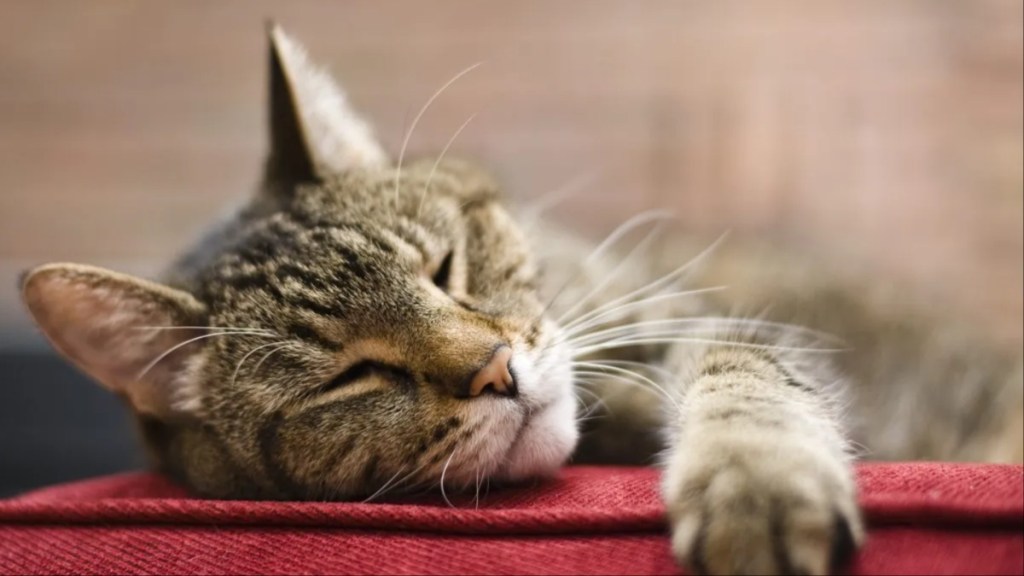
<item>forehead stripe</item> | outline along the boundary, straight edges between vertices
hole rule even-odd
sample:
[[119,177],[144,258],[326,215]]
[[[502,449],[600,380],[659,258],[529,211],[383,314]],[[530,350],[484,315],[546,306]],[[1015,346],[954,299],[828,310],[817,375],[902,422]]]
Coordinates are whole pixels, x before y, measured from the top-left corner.
[[288,329],[290,333],[308,343],[311,343],[319,347],[329,351],[338,351],[342,349],[342,344],[331,339],[323,335],[311,327],[301,324],[291,324]]

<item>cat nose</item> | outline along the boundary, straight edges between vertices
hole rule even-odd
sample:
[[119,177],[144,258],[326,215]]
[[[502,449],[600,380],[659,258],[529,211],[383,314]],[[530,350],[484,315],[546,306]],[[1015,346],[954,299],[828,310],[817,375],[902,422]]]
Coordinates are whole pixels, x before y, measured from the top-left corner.
[[496,349],[487,363],[474,374],[471,379],[468,392],[470,397],[477,397],[485,393],[490,393],[508,397],[515,397],[518,392],[515,380],[509,366],[512,356],[512,351],[510,347],[503,345]]

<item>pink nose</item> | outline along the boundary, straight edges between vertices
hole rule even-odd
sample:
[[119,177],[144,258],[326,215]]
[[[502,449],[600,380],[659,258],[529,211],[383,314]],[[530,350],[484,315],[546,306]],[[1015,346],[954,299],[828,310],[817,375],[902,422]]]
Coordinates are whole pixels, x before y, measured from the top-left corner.
[[514,397],[517,393],[517,388],[515,380],[510,370],[509,365],[512,355],[511,347],[501,345],[493,354],[486,364],[472,377],[469,388],[469,396],[476,397],[488,392],[504,396]]

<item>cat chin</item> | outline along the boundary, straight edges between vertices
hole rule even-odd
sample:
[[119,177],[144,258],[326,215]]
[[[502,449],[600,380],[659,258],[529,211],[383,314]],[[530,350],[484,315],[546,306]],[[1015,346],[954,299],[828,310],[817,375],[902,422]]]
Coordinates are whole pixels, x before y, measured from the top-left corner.
[[531,413],[519,431],[492,477],[501,481],[513,482],[554,475],[570,456],[575,448],[579,435],[576,420],[576,403],[572,388],[569,350],[563,344],[554,344],[546,354],[538,358],[532,351],[520,350],[513,355],[512,368],[520,379],[520,388],[524,403],[530,407]]
[[575,420],[575,402],[570,395],[561,397],[534,414],[525,424],[517,439],[509,449],[503,463],[494,475],[497,480],[515,482],[540,477],[553,476],[569,457],[575,448],[579,435]]

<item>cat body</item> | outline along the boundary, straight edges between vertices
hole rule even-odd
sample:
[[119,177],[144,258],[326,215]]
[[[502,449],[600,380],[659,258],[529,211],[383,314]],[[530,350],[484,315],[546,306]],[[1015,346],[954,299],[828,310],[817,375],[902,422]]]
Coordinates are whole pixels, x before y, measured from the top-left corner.
[[[49,264],[30,271],[23,280],[23,298],[41,329],[60,352],[131,405],[156,467],[202,495],[221,498],[373,500],[387,493],[423,489],[453,490],[553,475],[564,462],[660,463],[674,550],[680,561],[706,573],[825,572],[864,539],[851,466],[855,444],[882,458],[1020,459],[1020,356],[995,351],[956,331],[918,320],[897,326],[867,292],[775,256],[745,257],[726,241],[691,251],[673,237],[644,236],[663,221],[658,214],[639,215],[597,247],[542,223],[524,225],[506,206],[495,180],[469,163],[443,158],[392,162],[340,91],[293,40],[276,27],[270,29],[271,152],[262,188],[249,204],[173,265],[158,283],[79,264]],[[642,236],[631,252],[627,239]]]

